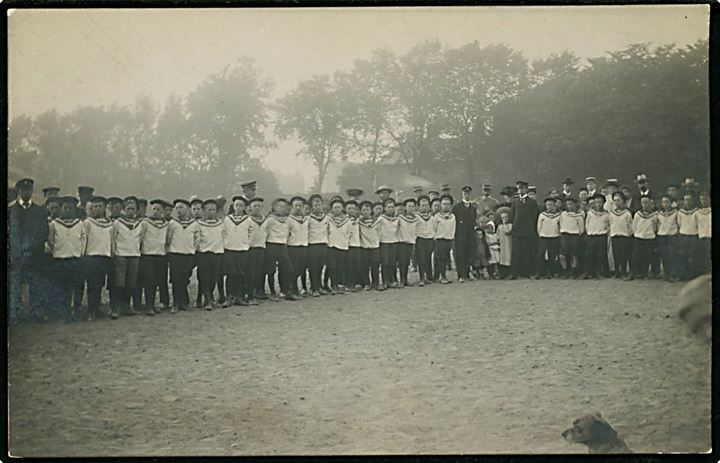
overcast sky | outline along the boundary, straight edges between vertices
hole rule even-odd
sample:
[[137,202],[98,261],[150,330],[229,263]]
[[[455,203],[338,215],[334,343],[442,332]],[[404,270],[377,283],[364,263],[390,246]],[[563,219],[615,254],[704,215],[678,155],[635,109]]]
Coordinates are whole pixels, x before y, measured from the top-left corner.
[[[293,88],[300,80],[316,74],[349,68],[355,58],[366,57],[373,48],[388,46],[400,54],[419,42],[435,37],[450,45],[457,46],[476,40],[482,45],[503,42],[532,59],[569,49],[582,57],[592,57],[639,42],[689,44],[708,36],[708,7],[704,5],[683,6],[500,7],[277,9],[193,10],[189,9],[157,10],[15,10],[8,19],[9,39],[9,117],[25,113],[33,116],[51,108],[66,113],[81,105],[127,104],[142,92],[148,94],[160,104],[170,93],[187,94],[209,74],[217,72],[243,55],[254,58],[259,69],[276,81],[276,97]],[[301,171],[309,184],[315,171],[292,156],[298,146],[285,142],[265,160],[270,168]]]

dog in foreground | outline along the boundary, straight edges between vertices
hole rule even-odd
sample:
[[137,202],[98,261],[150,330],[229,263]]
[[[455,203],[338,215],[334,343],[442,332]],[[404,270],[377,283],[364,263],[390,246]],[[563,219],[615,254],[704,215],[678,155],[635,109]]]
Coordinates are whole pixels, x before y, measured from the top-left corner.
[[590,414],[577,419],[572,423],[572,427],[564,431],[562,435],[567,442],[574,443],[583,444],[587,446],[590,454],[633,453],[623,440],[611,426],[601,417],[600,413]]

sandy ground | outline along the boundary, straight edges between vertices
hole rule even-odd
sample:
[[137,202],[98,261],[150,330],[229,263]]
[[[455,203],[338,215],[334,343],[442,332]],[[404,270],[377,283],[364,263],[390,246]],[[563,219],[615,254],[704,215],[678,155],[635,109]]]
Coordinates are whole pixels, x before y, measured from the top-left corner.
[[312,298],[299,302],[266,303],[255,307],[144,316],[70,324],[23,325],[11,333],[9,365],[10,453],[21,456],[71,456],[446,453],[585,453],[584,446],[567,444],[560,435],[573,419],[589,411],[600,411],[635,452],[706,451],[710,446],[710,348],[692,335],[677,318],[674,297],[681,285],[660,281],[488,281]]

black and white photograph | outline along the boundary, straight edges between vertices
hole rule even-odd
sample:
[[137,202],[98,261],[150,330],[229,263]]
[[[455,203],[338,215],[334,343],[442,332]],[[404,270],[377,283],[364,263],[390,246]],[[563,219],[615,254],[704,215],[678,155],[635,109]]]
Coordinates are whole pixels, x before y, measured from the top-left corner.
[[711,452],[712,251],[710,113],[710,5],[623,5],[156,8],[16,8],[7,10],[7,450],[9,458],[351,455],[707,454]]

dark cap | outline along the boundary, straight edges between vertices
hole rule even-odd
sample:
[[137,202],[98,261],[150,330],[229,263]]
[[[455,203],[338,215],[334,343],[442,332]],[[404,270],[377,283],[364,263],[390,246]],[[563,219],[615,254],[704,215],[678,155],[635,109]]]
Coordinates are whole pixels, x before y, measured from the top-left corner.
[[562,180],[562,184],[573,185],[575,183],[570,177],[566,177]]
[[441,200],[445,199],[449,199],[451,203],[454,202],[454,197],[453,199],[452,195],[447,194],[443,194],[440,198]]
[[148,203],[148,201],[146,199],[142,198],[138,198],[137,201],[138,204],[141,205],[147,205]]
[[196,196],[192,196],[189,200],[190,205],[192,205],[198,203],[202,204],[203,202],[203,200]]
[[599,193],[597,193],[593,195],[588,199],[596,200],[595,199],[599,198],[603,200],[604,203],[606,200],[605,196]]
[[207,199],[202,202],[202,206],[205,207],[206,205],[213,204],[217,206],[218,206],[218,204],[217,200],[213,198],[208,198],[210,199]]
[[485,190],[491,190],[491,184],[487,183],[485,183],[482,185],[482,189]]
[[466,185],[461,188],[461,191],[466,192],[470,192],[472,191],[472,187]]
[[537,192],[537,187],[535,186],[528,186],[528,192]]
[[153,205],[157,204],[164,208],[167,203],[165,200],[161,199],[154,199],[148,202],[150,203],[148,204]]
[[546,197],[543,201],[544,202],[557,202],[557,198],[550,197]]
[[338,196],[333,196],[335,197],[331,198],[330,203],[331,206],[337,203],[339,203],[344,206],[345,204],[345,202],[342,197]]
[[356,200],[352,199],[345,201],[345,206],[352,205],[358,206],[358,202]]
[[27,188],[33,188],[34,186],[34,180],[29,178],[25,178],[16,182],[15,187],[15,189],[19,191],[20,189]]
[[401,203],[404,205],[408,204],[409,203],[416,204],[416,202],[415,198],[407,198]]
[[360,208],[367,206],[371,208],[373,207],[373,203],[371,201],[367,200],[364,200],[359,203]]
[[349,196],[359,196],[363,194],[363,190],[358,188],[350,188],[346,190],[346,194]]
[[187,205],[188,207],[191,205],[190,201],[187,200],[182,198],[178,198],[174,200],[173,201],[173,206],[175,206],[180,203],[183,204]]
[[306,199],[300,196],[293,196],[290,200],[291,205],[294,201],[299,201],[305,204],[307,203]]
[[254,197],[248,201],[248,204],[252,204],[256,202],[264,202],[264,198],[260,197]]
[[520,185],[528,186],[528,182],[523,180],[517,180],[516,183],[517,186],[522,186]]
[[393,189],[386,185],[381,185],[375,192],[375,194],[378,194],[384,191],[388,191],[386,192],[391,193],[393,192]]
[[309,196],[308,201],[310,204],[313,200],[318,199],[322,202],[323,199],[321,195],[319,194],[313,194]]
[[101,196],[92,196],[89,201],[93,203],[98,203],[107,204],[108,200],[105,197]]
[[389,203],[392,203],[394,205],[396,204],[395,200],[392,198],[388,198],[383,201],[383,206],[384,206]]
[[78,189],[78,193],[81,194],[89,194],[91,195],[95,191],[94,187],[90,186],[79,186]]
[[573,197],[567,197],[565,200],[566,204],[568,202],[576,203],[577,201],[577,199]]
[[49,193],[58,193],[60,190],[60,188],[56,186],[47,186],[43,188],[42,191],[44,194]]
[[256,188],[257,184],[257,181],[253,181],[255,180],[247,182],[241,184],[241,186],[243,189],[248,188]]
[[110,196],[112,197],[108,197],[107,200],[108,204],[122,204],[123,201],[122,198],[115,196]]
[[139,200],[136,196],[131,195],[129,196],[128,196],[123,199],[123,203],[125,204],[129,203],[138,204]]
[[68,204],[72,206],[77,206],[78,202],[77,198],[76,198],[72,196],[62,196],[60,200],[61,204]]
[[450,188],[449,184],[442,184],[440,188],[442,192],[443,191],[446,190],[450,190]]
[[424,189],[420,186],[416,186],[413,188],[413,192],[416,193],[424,191],[422,190]]
[[434,190],[429,190],[428,193],[428,195],[433,194],[439,195],[440,193],[438,191]]
[[55,203],[60,204],[61,202],[61,198],[56,196],[57,197],[51,197],[46,200],[45,204],[46,206],[52,203]]
[[248,203],[248,201],[244,196],[240,195],[234,195],[231,199],[231,200],[233,203],[238,200],[239,200],[246,204]]
[[[625,194],[620,191],[615,191],[617,192],[613,193],[612,198],[615,199],[613,198],[617,195],[621,196],[622,199],[625,200],[627,199],[625,195]],[[594,196],[596,196],[595,194]]]

